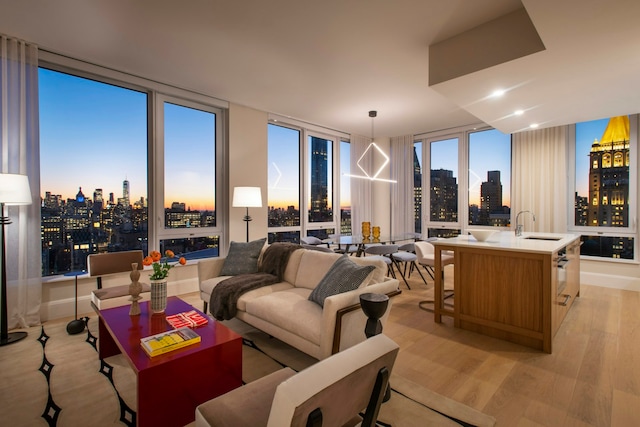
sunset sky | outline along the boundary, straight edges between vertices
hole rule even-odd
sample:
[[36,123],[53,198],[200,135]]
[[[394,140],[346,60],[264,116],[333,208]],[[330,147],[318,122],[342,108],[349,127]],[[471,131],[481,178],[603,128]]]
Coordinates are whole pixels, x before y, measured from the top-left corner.
[[[105,199],[113,192],[115,198],[122,197],[123,180],[130,181],[131,202],[147,197],[147,99],[146,94],[40,68],[39,80],[40,99],[41,195],[48,191],[66,198],[74,198],[80,187],[87,198],[92,198],[95,188],[102,188]],[[181,201],[193,210],[213,209],[215,166],[213,162],[215,138],[215,121],[212,113],[166,104],[165,111],[165,206]],[[279,207],[298,205],[299,178],[298,174],[299,154],[297,148],[298,132],[284,127],[269,125],[269,205]],[[503,204],[510,205],[510,167],[509,136],[495,130],[472,133],[469,152],[470,203],[479,204],[480,184],[487,179],[487,170],[500,170],[503,189]],[[589,168],[588,153],[594,139],[600,139],[608,121],[604,119],[577,125],[576,174],[579,180],[576,184],[579,194],[586,195]],[[450,139],[432,144],[432,168],[452,170],[458,179],[458,144]],[[350,205],[350,180],[342,175],[349,167],[349,156],[343,151],[340,169],[342,208]]]

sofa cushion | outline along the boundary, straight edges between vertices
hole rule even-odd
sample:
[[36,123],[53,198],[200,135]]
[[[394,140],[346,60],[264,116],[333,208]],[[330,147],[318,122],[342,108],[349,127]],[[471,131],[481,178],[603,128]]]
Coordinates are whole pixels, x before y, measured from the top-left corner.
[[265,321],[314,343],[319,344],[320,340],[322,317],[322,308],[315,303],[308,300],[310,290],[303,288],[292,288],[259,297],[246,302],[246,312]]
[[329,253],[307,250],[306,249],[298,252],[303,252],[296,272],[295,279],[292,283],[295,286],[313,290],[331,267],[342,255],[335,253]]
[[246,243],[238,242],[231,242],[229,251],[224,262],[224,264],[220,273],[221,276],[233,276],[241,274],[255,273],[258,272],[258,259],[265,244],[267,238],[263,238]]
[[329,296],[357,289],[375,268],[373,265],[364,266],[360,266],[351,261],[346,253],[340,257],[332,266],[311,293],[308,299],[322,306],[324,305],[324,300]]

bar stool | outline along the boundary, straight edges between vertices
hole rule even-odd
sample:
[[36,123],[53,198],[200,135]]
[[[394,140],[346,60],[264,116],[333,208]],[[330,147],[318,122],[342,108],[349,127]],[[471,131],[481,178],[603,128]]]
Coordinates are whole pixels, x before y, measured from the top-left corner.
[[[423,267],[431,277],[431,278],[435,280],[434,276],[435,258],[435,248],[429,241],[419,241],[414,243],[417,257],[417,263]],[[443,284],[444,282],[444,267],[454,263],[454,256],[442,252],[441,257],[441,262],[443,270],[442,273]],[[429,311],[434,311],[430,308],[422,306],[425,304],[433,304],[434,300],[425,300],[419,302],[419,307],[424,310]],[[451,298],[454,294],[452,290],[445,290],[444,299]]]

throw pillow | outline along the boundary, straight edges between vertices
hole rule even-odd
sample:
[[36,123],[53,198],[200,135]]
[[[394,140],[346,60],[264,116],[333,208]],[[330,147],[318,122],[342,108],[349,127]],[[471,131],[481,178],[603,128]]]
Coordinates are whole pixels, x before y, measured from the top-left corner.
[[266,241],[266,237],[246,243],[231,242],[229,251],[223,265],[223,267],[220,273],[221,276],[233,276],[243,274],[258,273],[258,259],[262,249]]
[[375,268],[373,265],[359,266],[349,259],[348,255],[343,255],[334,263],[310,294],[309,299],[323,307],[325,298],[337,294],[357,289],[365,279]]

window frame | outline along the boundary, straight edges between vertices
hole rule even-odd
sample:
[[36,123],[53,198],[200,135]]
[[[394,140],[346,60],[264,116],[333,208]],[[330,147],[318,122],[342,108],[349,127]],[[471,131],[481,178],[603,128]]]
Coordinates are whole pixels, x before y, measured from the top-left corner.
[[[39,51],[39,67],[147,94],[147,179],[148,251],[161,249],[160,239],[185,239],[218,235],[218,257],[226,255],[228,236],[228,213],[229,198],[226,183],[227,148],[228,144],[227,129],[229,102],[175,87],[44,50]],[[216,176],[215,201],[216,227],[164,229],[163,182],[164,168],[163,149],[164,137],[162,128],[164,124],[157,111],[165,106],[162,100],[172,99],[172,103],[206,111],[212,110],[216,112]]]
[[[340,153],[343,142],[350,143],[350,139],[347,134],[331,130],[275,115],[270,115],[268,124],[300,131],[299,146],[299,216],[300,226],[268,227],[266,232],[270,235],[280,233],[299,233],[300,238],[306,236],[310,232],[326,230],[333,230],[333,234],[339,234],[341,229],[340,194]],[[332,193],[327,196],[332,198],[332,221],[318,222],[310,222],[308,201],[311,195],[310,176],[310,159],[308,155],[310,148],[310,137],[315,137],[331,141],[332,145]]]
[[[223,138],[223,110],[213,106],[159,93],[156,93],[154,97],[155,120],[153,121],[156,144],[150,141],[149,152],[153,175],[149,177],[153,187],[153,209],[150,208],[149,218],[155,218],[153,230],[153,241],[160,242],[160,240],[205,237],[215,235],[222,236],[226,227],[224,227],[224,214],[221,219],[219,215],[221,198],[220,194],[223,186],[224,178],[223,158],[225,154]],[[175,104],[179,106],[207,112],[215,114],[215,161],[216,165],[215,178],[215,205],[216,225],[212,227],[178,228],[166,228],[164,212],[165,208],[164,191],[165,176],[164,166],[165,162],[164,153],[164,109],[165,103]],[[152,217],[150,212],[159,213]],[[150,226],[150,237],[152,228]]]
[[624,227],[600,226],[582,226],[576,225],[576,210],[575,206],[576,194],[576,123],[568,125],[568,163],[567,174],[569,178],[567,188],[568,194],[566,207],[568,214],[567,232],[583,236],[614,237],[634,238],[634,259],[613,258],[585,255],[581,255],[581,259],[596,261],[637,264],[639,260],[639,241],[637,224],[638,190],[638,179],[639,151],[638,146],[640,137],[639,114],[629,114],[629,176],[628,225]]
[[[415,135],[413,143],[422,142],[422,189],[422,214],[421,223],[423,236],[429,236],[429,230],[457,230],[460,234],[467,233],[468,228],[487,228],[504,231],[511,229],[511,225],[498,227],[482,225],[469,225],[469,142],[470,134],[478,132],[493,130],[494,128],[483,123]],[[431,221],[431,202],[430,198],[431,178],[430,170],[431,164],[431,143],[443,141],[450,139],[458,139],[458,216],[456,222],[447,222]],[[513,213],[511,209],[510,225],[514,223]],[[513,174],[512,169],[510,174],[511,180]],[[510,201],[514,197],[510,193]],[[512,184],[509,189],[512,193]],[[509,168],[513,168],[512,162]]]

